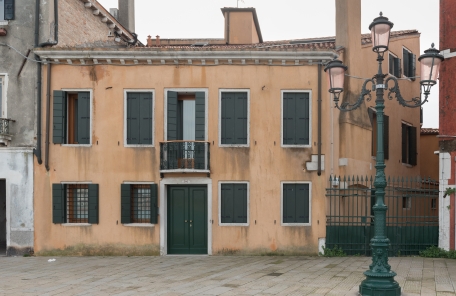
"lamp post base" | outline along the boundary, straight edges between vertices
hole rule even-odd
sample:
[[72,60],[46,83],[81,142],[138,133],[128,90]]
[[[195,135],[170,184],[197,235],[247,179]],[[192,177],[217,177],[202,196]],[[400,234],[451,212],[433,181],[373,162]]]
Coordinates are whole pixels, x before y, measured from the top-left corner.
[[366,278],[359,287],[359,294],[365,296],[401,296],[401,288],[398,283],[393,278],[397,274],[393,272],[385,273],[374,273],[369,270],[365,272]]

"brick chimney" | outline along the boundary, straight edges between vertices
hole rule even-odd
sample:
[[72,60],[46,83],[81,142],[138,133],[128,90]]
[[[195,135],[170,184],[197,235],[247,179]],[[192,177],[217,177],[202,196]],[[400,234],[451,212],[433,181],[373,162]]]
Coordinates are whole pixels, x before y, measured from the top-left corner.
[[131,32],[135,32],[135,17],[134,4],[134,0],[118,0],[118,9],[119,7],[118,16],[118,21],[126,28]]
[[263,41],[259,24],[255,8],[236,8],[226,7],[221,9],[222,12],[225,18],[225,38],[226,44],[247,44],[262,43]]

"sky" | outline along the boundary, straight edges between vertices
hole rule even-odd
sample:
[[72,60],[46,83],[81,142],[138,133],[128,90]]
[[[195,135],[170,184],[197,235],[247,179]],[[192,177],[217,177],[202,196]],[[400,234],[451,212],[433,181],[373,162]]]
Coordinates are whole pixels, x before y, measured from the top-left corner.
[[[252,7],[256,8],[262,34],[264,41],[335,36],[335,0],[199,0],[135,0],[135,30],[141,42],[146,43],[148,34],[155,38],[156,34],[163,38],[224,38],[224,19],[220,7]],[[435,43],[435,47],[439,48],[439,0],[362,0],[362,33],[369,33],[369,25],[374,18],[378,16],[380,11],[394,23],[393,30],[402,30],[417,29],[421,34],[421,51],[418,56],[430,47],[431,43]],[[429,102],[424,105],[424,127],[438,128],[438,86],[433,86]],[[118,7],[118,0],[98,0],[106,9]],[[371,62],[376,62],[374,57]]]

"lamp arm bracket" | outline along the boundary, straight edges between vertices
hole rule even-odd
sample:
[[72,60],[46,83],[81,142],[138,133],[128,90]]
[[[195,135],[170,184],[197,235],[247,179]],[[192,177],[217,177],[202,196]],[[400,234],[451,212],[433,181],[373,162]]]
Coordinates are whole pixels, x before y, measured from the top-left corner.
[[[389,76],[385,81],[385,88],[389,90],[389,91],[387,96],[389,100],[391,100],[395,97],[399,103],[401,105],[405,107],[415,108],[421,106],[428,101],[429,92],[424,91],[425,96],[424,100],[422,100],[421,95],[421,93],[419,97],[413,97],[413,98],[409,100],[405,100],[402,96],[399,89],[398,80],[394,77]],[[388,84],[391,80],[393,82],[393,86],[389,89]],[[395,96],[392,95],[394,92]]]
[[366,86],[369,82],[373,84],[374,86],[374,83],[373,79],[367,79],[363,84],[361,93],[355,103],[351,104],[348,102],[344,102],[339,107],[337,101],[336,104],[336,108],[337,108],[342,111],[351,111],[356,109],[360,107],[366,97],[366,101],[371,101],[372,97],[371,92],[371,90],[366,88]]

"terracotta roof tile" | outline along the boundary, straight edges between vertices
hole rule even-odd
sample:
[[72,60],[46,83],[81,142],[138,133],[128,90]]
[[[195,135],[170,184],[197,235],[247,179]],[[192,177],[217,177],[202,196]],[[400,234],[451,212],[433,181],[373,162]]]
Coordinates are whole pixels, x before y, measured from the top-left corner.
[[430,135],[438,135],[439,133],[439,129],[431,128],[421,128],[421,134]]

